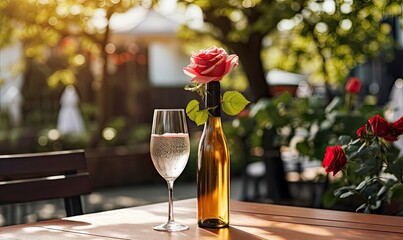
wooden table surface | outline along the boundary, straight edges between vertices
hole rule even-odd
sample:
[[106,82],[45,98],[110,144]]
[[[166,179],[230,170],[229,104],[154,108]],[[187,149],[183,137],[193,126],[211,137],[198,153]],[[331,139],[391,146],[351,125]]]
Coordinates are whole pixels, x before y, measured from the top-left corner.
[[196,199],[174,201],[175,220],[190,226],[189,230],[181,232],[160,232],[152,230],[152,226],[167,221],[167,203],[162,203],[102,212],[29,224],[16,225],[0,228],[0,240],[37,240],[70,239],[79,240],[93,239],[97,240],[116,239],[178,240],[183,239],[189,240],[194,239],[238,239],[242,240],[265,239],[275,240],[294,239],[320,240],[337,239],[375,239],[386,240],[403,239],[403,217],[375,215],[327,210],[263,204],[234,201],[231,201],[231,220],[229,228],[221,229],[207,229],[199,228],[196,223]]

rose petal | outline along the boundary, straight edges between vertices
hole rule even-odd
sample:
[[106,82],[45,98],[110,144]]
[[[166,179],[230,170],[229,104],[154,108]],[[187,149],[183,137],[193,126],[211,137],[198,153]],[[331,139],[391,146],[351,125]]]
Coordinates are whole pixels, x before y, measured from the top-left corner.
[[391,130],[391,125],[383,118],[379,115],[375,115],[369,119],[369,123],[371,127],[371,130],[375,136],[382,137],[388,136],[390,134]]
[[226,64],[226,69],[223,75],[225,75],[230,72],[238,65],[239,61],[239,60],[238,56],[233,54],[234,55],[230,55],[227,59]]
[[[212,75],[216,76],[223,75],[221,76],[225,75],[221,69],[220,65],[224,60],[222,57],[220,60],[213,65],[207,69],[201,72],[202,75]],[[223,77],[219,78],[222,79],[222,78]],[[225,73],[225,68],[224,71]],[[211,73],[213,74],[208,74]],[[215,70],[217,71],[214,71]]]
[[195,77],[199,74],[192,68],[188,67],[184,67],[183,70],[184,73],[190,77],[194,78]]

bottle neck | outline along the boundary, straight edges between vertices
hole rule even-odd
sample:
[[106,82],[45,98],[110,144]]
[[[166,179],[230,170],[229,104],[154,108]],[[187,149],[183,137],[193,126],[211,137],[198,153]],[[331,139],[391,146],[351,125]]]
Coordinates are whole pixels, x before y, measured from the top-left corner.
[[212,131],[216,129],[222,129],[222,126],[221,117],[220,117],[212,116],[214,117],[209,117],[206,123],[205,124],[205,129],[210,129]]
[[221,105],[220,86],[220,82],[216,81],[212,81],[212,82],[207,83],[207,90],[205,100],[207,108],[214,108],[209,110],[209,113],[214,117],[221,117]]

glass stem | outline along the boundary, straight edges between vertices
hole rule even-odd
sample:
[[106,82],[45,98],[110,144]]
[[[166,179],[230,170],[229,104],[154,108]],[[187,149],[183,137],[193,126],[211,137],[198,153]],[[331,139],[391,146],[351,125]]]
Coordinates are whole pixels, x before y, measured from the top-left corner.
[[167,180],[168,189],[169,205],[168,219],[168,223],[172,222],[174,221],[173,206],[173,189],[174,181],[172,180]]

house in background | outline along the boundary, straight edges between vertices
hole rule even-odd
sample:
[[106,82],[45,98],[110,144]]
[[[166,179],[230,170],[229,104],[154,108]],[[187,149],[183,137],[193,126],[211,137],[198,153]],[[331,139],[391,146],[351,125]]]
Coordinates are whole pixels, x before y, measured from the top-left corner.
[[[116,85],[112,86],[116,102],[125,103],[125,107],[119,110],[118,115],[126,113],[129,118],[135,123],[150,122],[153,109],[158,108],[185,108],[187,103],[190,98],[189,93],[183,89],[190,79],[183,73],[182,68],[189,64],[189,56],[185,55],[182,48],[183,43],[177,38],[176,34],[180,27],[184,22],[184,16],[176,13],[164,14],[153,9],[136,8],[132,11],[125,14],[135,14],[138,18],[132,20],[132,24],[129,23],[119,27],[115,27],[110,39],[114,50],[111,54],[112,62],[112,70],[116,77]],[[123,16],[118,15],[116,19],[112,19],[120,22],[125,21]]]
[[[112,31],[107,49],[109,66],[109,72],[106,83],[108,87],[109,121],[112,122],[117,119],[124,119],[129,129],[142,124],[147,124],[151,123],[153,108],[184,108],[192,96],[182,88],[191,80],[182,72],[182,68],[189,63],[189,57],[183,53],[182,44],[176,37],[176,32],[184,21],[184,15],[137,7],[129,10],[126,14],[115,14],[110,22]],[[8,129],[10,115],[15,115],[17,119],[22,119],[21,125],[20,138],[28,139],[26,143],[35,144],[40,131],[57,127],[57,117],[60,110],[60,99],[65,87],[61,83],[54,88],[48,86],[48,76],[55,70],[61,69],[66,59],[58,47],[47,49],[49,60],[45,63],[40,63],[50,67],[45,72],[33,59],[26,59],[25,69],[17,74],[11,70],[18,66],[18,61],[23,54],[21,45],[1,49],[0,56],[0,128]],[[93,127],[93,121],[96,116],[97,86],[97,73],[102,70],[102,64],[91,58],[81,67],[77,69],[75,86],[80,100],[80,109],[84,115],[85,121]],[[66,37],[66,41],[77,41],[72,37]],[[23,151],[36,151],[32,146]],[[9,108],[10,103],[22,106]],[[19,146],[17,148],[22,151],[23,147]],[[61,42],[60,47],[67,43]]]

